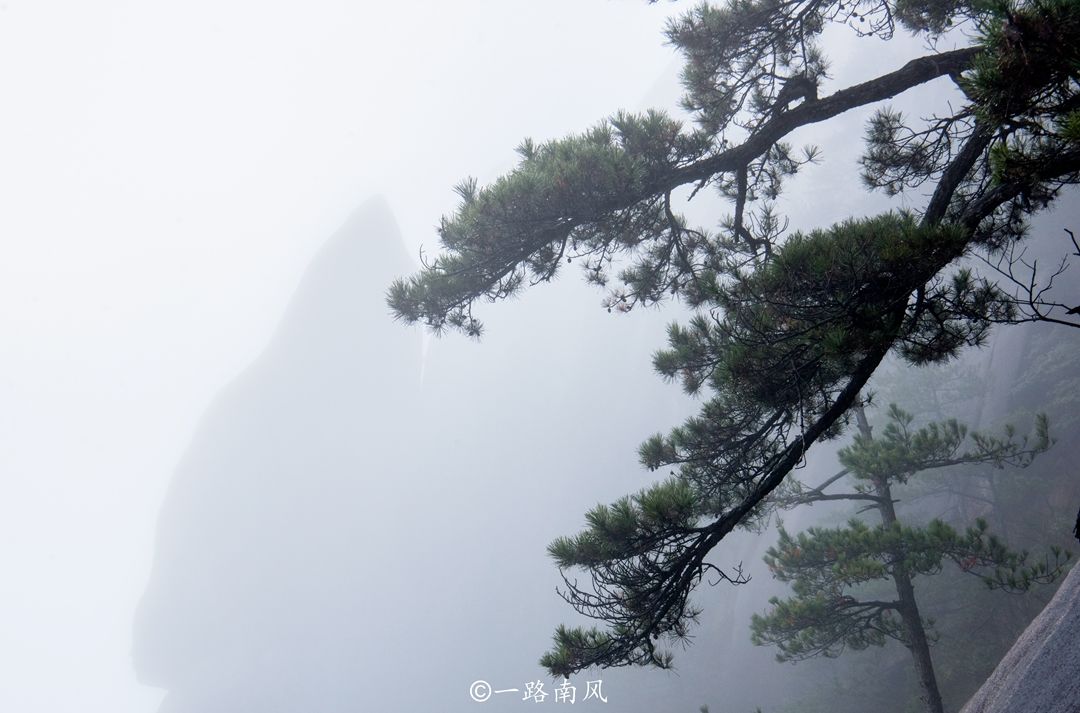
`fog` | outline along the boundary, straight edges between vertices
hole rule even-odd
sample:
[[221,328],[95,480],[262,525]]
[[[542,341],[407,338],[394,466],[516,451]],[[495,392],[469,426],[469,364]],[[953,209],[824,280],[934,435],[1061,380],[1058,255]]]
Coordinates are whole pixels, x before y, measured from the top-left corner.
[[[439,340],[391,321],[382,297],[388,284],[436,248],[435,224],[457,204],[451,187],[468,174],[488,182],[512,165],[521,138],[551,139],[589,126],[620,108],[675,107],[679,62],[659,35],[665,18],[690,6],[624,1],[347,3],[161,2],[7,2],[0,4],[0,246],[0,542],[0,710],[213,713],[217,711],[473,710],[468,685],[482,678],[498,689],[549,679],[536,663],[556,624],[576,619],[554,591],[560,580],[544,549],[553,538],[579,530],[585,510],[655,481],[636,461],[637,444],[694,412],[696,404],[651,372],[650,357],[679,308],[615,316],[599,308],[602,295],[569,270],[558,282],[485,310],[486,336],[479,344],[451,334]],[[748,643],[747,620],[778,587],[762,572],[747,588],[703,588],[704,618],[693,647],[677,653],[678,672],[607,670],[584,678],[602,678],[611,711],[742,710],[784,702],[788,688],[745,684],[790,674]],[[864,113],[796,135],[824,145],[826,163],[785,198],[796,228],[896,206],[862,191],[852,170]],[[915,43],[874,44],[875,62],[846,62],[869,46],[843,39],[832,53],[837,87],[899,64]],[[740,533],[715,553],[717,563],[757,565],[772,537]],[[1018,369],[1028,337],[993,351],[999,373]],[[703,196],[686,210],[708,226],[729,209]],[[829,446],[801,474],[811,480],[835,470]],[[1014,408],[1002,394],[984,408],[987,424]],[[497,696],[483,706],[504,711],[523,703]]]

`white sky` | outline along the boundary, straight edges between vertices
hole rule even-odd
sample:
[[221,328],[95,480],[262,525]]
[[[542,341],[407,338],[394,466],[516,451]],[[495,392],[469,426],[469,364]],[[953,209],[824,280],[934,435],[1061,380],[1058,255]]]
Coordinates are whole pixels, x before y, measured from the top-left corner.
[[673,52],[661,40],[662,17],[687,6],[606,0],[375,3],[321,0],[300,3],[228,0],[74,2],[6,0],[0,6],[0,465],[0,711],[153,711],[161,692],[135,685],[129,658],[132,613],[149,571],[156,513],[173,467],[211,396],[261,350],[309,257],[350,211],[374,193],[386,194],[411,245],[433,245],[436,219],[455,205],[451,186],[470,172],[488,179],[510,164],[521,137],[549,138],[583,128],[618,108],[638,106],[644,91],[671,70]]

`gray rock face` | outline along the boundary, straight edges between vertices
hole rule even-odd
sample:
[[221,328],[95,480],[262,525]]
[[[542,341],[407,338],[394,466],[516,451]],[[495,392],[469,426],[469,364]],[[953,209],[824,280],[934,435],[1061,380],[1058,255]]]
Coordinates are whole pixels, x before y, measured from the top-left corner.
[[1055,596],[1042,612],[1027,628],[984,684],[962,709],[961,713],[1077,713],[1080,709],[1080,568],[1074,567]]

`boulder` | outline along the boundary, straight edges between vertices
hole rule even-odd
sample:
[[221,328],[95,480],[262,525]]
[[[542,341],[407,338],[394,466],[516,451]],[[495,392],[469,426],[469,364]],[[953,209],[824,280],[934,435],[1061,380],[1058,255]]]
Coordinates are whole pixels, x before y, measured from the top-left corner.
[[1074,567],[1044,610],[1032,621],[984,684],[962,709],[961,713],[1080,713],[1080,568]]

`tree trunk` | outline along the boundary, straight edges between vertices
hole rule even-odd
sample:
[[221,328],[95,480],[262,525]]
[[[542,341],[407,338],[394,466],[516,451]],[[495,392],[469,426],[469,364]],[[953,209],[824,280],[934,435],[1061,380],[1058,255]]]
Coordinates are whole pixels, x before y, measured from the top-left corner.
[[922,693],[921,697],[928,713],[943,713],[943,706],[937,683],[927,639],[915,598],[912,582],[906,571],[899,567],[892,576],[899,596],[900,604],[899,610],[907,633],[908,647],[912,654]]
[[[893,570],[892,576],[900,601],[899,611],[907,637],[907,646],[912,654],[922,694],[921,698],[928,713],[943,713],[943,706],[934,670],[927,637],[915,597],[913,584],[905,567],[898,563]],[[880,501],[877,507],[886,527],[898,526],[889,483],[886,478],[874,478],[873,483]],[[855,410],[858,429],[865,439],[872,438],[872,431],[866,419],[863,408],[859,406]]]

